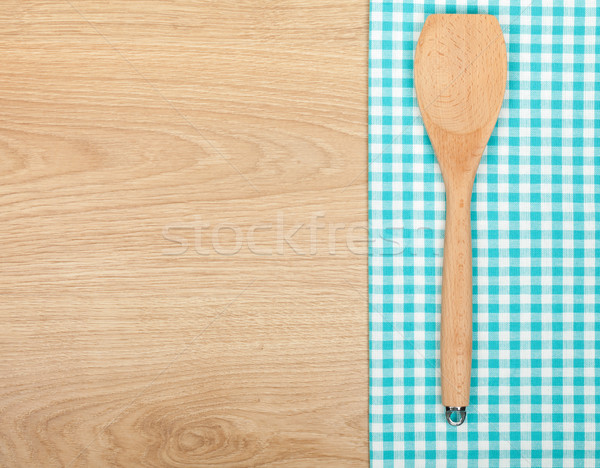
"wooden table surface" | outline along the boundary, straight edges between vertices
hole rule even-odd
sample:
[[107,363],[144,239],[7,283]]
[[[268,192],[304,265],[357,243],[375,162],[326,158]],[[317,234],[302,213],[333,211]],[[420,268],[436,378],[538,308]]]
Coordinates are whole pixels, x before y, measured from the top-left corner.
[[368,1],[327,0],[169,0],[5,0],[0,11],[0,235],[2,250],[0,320],[0,467],[317,466],[368,466],[368,331],[366,231],[367,213],[367,83]]

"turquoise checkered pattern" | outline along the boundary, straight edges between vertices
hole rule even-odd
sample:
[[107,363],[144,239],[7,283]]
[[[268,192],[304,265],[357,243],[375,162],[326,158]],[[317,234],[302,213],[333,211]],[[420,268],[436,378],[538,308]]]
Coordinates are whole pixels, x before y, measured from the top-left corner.
[[[371,1],[369,71],[370,358],[370,434],[372,466],[507,466],[600,467],[600,194],[600,9],[593,0],[513,2],[485,1]],[[440,395],[439,332],[445,201],[443,181],[421,119],[413,85],[413,60],[416,43],[425,18],[431,13],[490,13],[497,17],[503,29],[508,52],[508,81],[503,107],[476,176],[472,203],[474,340],[471,403],[466,423],[457,429],[445,423]]]

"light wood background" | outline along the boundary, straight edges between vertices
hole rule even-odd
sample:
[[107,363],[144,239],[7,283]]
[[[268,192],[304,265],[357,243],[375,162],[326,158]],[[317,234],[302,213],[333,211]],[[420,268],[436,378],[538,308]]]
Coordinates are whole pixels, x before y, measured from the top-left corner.
[[[368,1],[331,0],[142,0],[4,0],[0,12],[0,234],[2,250],[0,316],[0,467],[210,466],[368,466],[368,342],[366,230],[367,210],[367,77]],[[221,222],[236,228],[218,231],[217,249],[236,254],[221,255],[211,249],[212,234]],[[304,224],[289,242],[280,242],[279,224],[288,237],[298,223]],[[321,229],[307,228],[316,215]],[[253,231],[252,226],[272,224],[272,228]]]

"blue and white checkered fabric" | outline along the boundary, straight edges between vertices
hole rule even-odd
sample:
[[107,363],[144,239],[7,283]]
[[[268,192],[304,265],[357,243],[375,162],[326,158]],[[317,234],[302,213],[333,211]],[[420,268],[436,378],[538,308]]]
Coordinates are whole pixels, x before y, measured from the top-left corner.
[[[457,0],[371,1],[369,86],[370,190],[370,436],[372,466],[537,466],[557,467],[600,466],[600,180],[600,9],[593,0],[513,2]],[[433,13],[491,13],[499,19],[508,49],[508,82],[501,114],[477,173],[472,201],[474,346],[471,397],[467,422],[457,429],[446,424],[440,395],[439,333],[445,202],[443,181],[421,119],[413,85],[413,53],[426,16]]]

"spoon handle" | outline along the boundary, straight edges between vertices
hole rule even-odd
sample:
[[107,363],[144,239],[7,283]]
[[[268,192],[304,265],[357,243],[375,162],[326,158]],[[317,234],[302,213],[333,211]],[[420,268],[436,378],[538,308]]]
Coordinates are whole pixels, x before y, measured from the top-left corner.
[[447,409],[452,408],[456,411],[462,408],[463,413],[469,402],[472,344],[472,258],[470,212],[471,186],[468,190],[451,190],[447,188],[446,220],[444,248],[441,313],[441,348],[442,402]]

